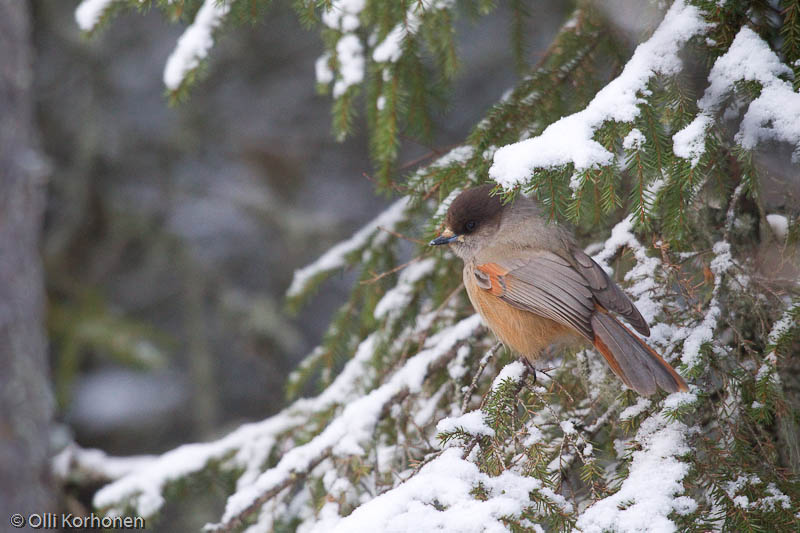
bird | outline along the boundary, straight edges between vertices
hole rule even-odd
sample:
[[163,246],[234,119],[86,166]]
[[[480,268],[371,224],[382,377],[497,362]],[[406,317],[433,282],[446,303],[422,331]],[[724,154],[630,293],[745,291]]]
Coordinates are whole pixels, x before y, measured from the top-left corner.
[[644,337],[650,334],[649,326],[636,307],[620,288],[597,263],[578,246],[573,233],[563,225],[547,221],[534,200],[520,195],[512,202],[504,203],[500,195],[492,195],[495,183],[464,189],[452,202],[445,215],[444,230],[428,244],[435,246],[447,245],[464,262],[463,279],[469,299],[488,326],[503,344],[516,352],[531,369],[549,346],[584,338],[600,352],[615,375],[629,388],[644,396],[649,396],[661,389],[669,393],[688,390],[686,382],[665,360],[614,315],[619,316]]

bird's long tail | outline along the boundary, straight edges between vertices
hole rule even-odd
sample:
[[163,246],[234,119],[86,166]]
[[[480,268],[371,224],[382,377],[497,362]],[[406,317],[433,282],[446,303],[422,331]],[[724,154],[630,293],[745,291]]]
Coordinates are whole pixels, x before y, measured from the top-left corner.
[[603,309],[598,309],[590,319],[595,335],[594,346],[600,351],[615,374],[629,387],[643,395],[652,395],[659,387],[668,392],[687,391],[688,387],[682,377],[659,355],[626,327]]

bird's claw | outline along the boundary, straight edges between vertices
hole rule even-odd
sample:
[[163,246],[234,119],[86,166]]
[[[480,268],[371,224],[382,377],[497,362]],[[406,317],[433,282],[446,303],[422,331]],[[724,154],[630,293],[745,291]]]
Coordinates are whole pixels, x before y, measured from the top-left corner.
[[527,369],[529,373],[533,376],[533,384],[535,385],[537,381],[537,373],[536,368],[532,362],[528,359],[522,356],[521,360]]

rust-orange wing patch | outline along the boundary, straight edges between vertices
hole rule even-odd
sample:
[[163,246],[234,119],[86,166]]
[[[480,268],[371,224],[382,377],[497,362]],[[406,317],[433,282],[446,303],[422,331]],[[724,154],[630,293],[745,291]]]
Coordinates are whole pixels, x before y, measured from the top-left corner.
[[508,274],[508,270],[496,263],[486,263],[475,267],[481,272],[489,278],[491,286],[488,290],[493,296],[502,296],[505,291],[503,284],[500,278]]

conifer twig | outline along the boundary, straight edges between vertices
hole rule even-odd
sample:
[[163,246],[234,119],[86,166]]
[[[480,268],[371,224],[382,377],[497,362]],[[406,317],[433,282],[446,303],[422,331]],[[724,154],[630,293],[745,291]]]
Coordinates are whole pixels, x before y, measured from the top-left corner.
[[428,243],[422,240],[411,237],[390,229],[378,225],[377,230],[383,231],[392,235],[396,237],[419,245],[426,246]]
[[[531,373],[531,369],[526,365],[523,369],[516,384],[516,387],[513,396],[516,398],[519,393],[525,385],[526,379]],[[475,436],[465,448],[461,458],[465,459],[468,457],[476,445],[479,443],[481,436]],[[498,342],[490,351],[487,355],[488,356],[496,351],[502,343]],[[483,369],[487,365],[483,364],[478,373],[482,373]],[[473,379],[473,383],[476,383],[477,379]],[[502,458],[498,457],[498,459],[502,462]],[[465,399],[469,397],[465,395]],[[482,402],[481,408],[483,408],[483,404]],[[487,364],[489,357],[487,357]]]
[[422,259],[422,256],[417,256],[406,262],[402,264],[398,265],[387,271],[377,274],[367,280],[363,280],[359,283],[364,284],[372,284],[387,276],[393,274]]
[[479,367],[466,391],[462,401],[461,411],[462,413],[466,412],[469,400],[477,386],[478,381],[484,370],[497,351],[502,346],[502,342],[497,342],[484,356],[481,361]]

